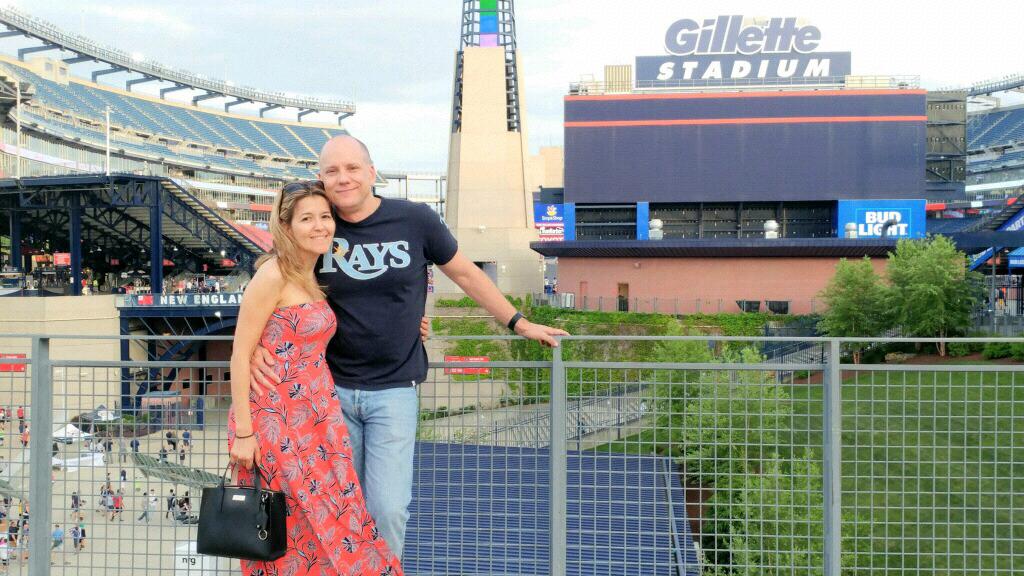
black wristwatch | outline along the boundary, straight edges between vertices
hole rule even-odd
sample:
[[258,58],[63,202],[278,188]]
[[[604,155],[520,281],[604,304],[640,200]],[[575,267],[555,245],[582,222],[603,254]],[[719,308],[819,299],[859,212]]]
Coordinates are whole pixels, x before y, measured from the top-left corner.
[[515,327],[519,320],[523,319],[523,315],[519,312],[516,312],[510,320],[508,321],[507,326],[509,330],[513,332],[515,331]]

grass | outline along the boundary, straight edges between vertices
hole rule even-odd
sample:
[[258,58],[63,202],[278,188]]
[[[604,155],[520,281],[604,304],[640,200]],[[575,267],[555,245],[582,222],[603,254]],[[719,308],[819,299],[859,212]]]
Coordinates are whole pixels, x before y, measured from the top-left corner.
[[[938,368],[935,372],[858,372],[843,379],[842,485],[843,531],[854,549],[845,551],[844,573],[867,573],[876,570],[915,574],[1008,574],[1024,565],[1024,374],[971,372],[951,373]],[[821,458],[823,393],[821,385],[795,385],[788,388],[792,404],[790,430],[779,434],[785,443],[782,456],[787,459],[810,445]],[[596,450],[631,453],[678,453],[678,447],[663,444],[664,431],[648,430],[622,440],[600,446]]]

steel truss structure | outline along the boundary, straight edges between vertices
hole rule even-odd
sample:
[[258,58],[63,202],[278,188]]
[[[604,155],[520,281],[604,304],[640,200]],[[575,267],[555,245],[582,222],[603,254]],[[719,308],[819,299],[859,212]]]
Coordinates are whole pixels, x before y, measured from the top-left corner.
[[131,267],[144,267],[148,259],[151,291],[155,294],[162,293],[164,260],[169,260],[180,269],[197,272],[221,267],[226,264],[251,273],[262,249],[180,186],[169,179],[123,174],[108,176],[66,176],[0,180],[0,212],[5,214],[11,241],[11,261],[20,268],[22,248],[25,243],[66,246],[71,258],[72,294],[81,294],[83,256],[103,269],[113,256]]
[[464,48],[481,46],[481,35],[485,33],[481,26],[481,14],[485,13],[497,16],[497,29],[493,32],[497,37],[497,45],[504,49],[505,55],[507,132],[518,132],[522,130],[518,74],[514,0],[463,0],[463,9],[461,30],[460,47],[456,60],[455,87],[453,101],[452,132],[461,132],[464,74]]

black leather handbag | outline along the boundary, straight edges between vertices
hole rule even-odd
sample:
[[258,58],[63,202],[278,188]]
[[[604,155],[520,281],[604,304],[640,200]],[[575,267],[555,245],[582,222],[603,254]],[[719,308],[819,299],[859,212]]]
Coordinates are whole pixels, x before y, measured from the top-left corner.
[[254,486],[226,485],[223,475],[218,486],[203,488],[198,526],[197,551],[202,554],[258,561],[272,561],[284,556],[287,547],[286,502],[284,492],[261,488],[261,473],[257,465],[254,477]]

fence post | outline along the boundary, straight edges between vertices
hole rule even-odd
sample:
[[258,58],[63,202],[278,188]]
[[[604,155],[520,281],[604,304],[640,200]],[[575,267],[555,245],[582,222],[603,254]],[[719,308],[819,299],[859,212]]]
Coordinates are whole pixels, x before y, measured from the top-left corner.
[[51,450],[53,427],[53,396],[52,373],[49,354],[50,339],[42,337],[33,337],[31,356],[31,408],[29,458],[29,499],[31,536],[30,541],[28,574],[40,576],[50,574],[50,552],[52,517]]
[[550,541],[550,576],[564,576],[566,572],[567,512],[567,447],[566,438],[567,408],[565,370],[562,359],[561,347],[552,348],[553,356],[551,371],[550,438],[550,515],[551,520]]
[[828,341],[829,349],[824,381],[823,429],[824,539],[824,576],[839,576],[841,567],[841,491],[842,397],[841,392],[842,376],[840,368],[840,342],[834,338]]

